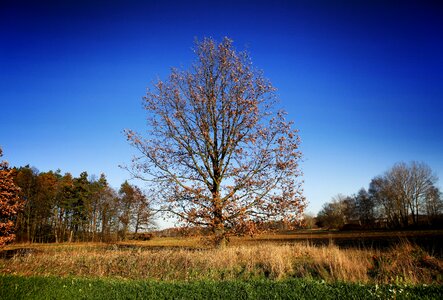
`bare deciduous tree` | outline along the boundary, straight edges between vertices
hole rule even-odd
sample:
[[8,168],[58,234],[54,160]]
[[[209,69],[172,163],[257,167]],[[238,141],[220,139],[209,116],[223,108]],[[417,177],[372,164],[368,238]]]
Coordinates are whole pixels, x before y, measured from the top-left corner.
[[431,187],[433,188],[430,188],[426,196],[426,200],[424,208],[428,219],[428,223],[432,225],[432,224],[437,218],[443,214],[443,198],[442,198],[440,190],[436,187]]
[[430,167],[424,163],[412,162],[409,165],[405,163],[396,163],[385,175],[385,177],[389,183],[389,187],[393,196],[390,200],[393,200],[401,218],[402,226],[408,226],[409,222],[409,216],[411,216],[413,224],[418,224],[418,219],[419,215],[423,210],[429,190],[434,186],[437,180]]
[[376,205],[375,201],[371,198],[368,192],[362,187],[354,198],[355,200],[356,217],[358,218],[361,225],[369,226],[373,224],[376,215],[375,211]]
[[286,121],[284,111],[274,111],[276,99],[272,85],[263,77],[262,73],[254,69],[246,52],[235,52],[230,39],[226,38],[219,44],[210,38],[196,44],[195,52],[198,59],[189,72],[173,69],[167,81],[158,81],[144,98],[144,106],[147,112],[149,129],[146,137],[131,130],[126,131],[127,139],[142,153],[140,157],[134,159],[133,174],[152,183],[163,205],[162,209],[171,212],[187,224],[208,227],[214,232],[216,244],[220,246],[224,244],[228,233],[253,228],[256,223],[265,220],[284,220],[289,222],[299,220],[305,206],[305,200],[301,193],[299,163],[301,155],[299,148],[300,140],[290,121]]
[[332,198],[330,202],[325,203],[322,208],[319,212],[317,216],[317,221],[319,226],[323,227],[334,228],[340,228],[344,225],[348,223],[351,219],[355,218],[355,200],[351,197],[344,196],[343,194],[338,194]]
[[120,233],[122,239],[125,239],[131,225],[132,226],[136,235],[140,229],[148,229],[149,227],[154,228],[155,224],[153,221],[153,213],[150,206],[150,202],[144,193],[136,186],[132,185],[125,181],[121,186],[119,193],[120,197],[119,205],[120,213],[119,219],[122,226]]
[[435,186],[437,179],[429,166],[424,163],[412,162],[408,164],[404,163],[397,163],[382,176],[377,177],[372,180],[370,188],[370,192],[373,197],[383,209],[383,213],[387,219],[388,223],[394,227],[405,227],[411,224],[416,225],[419,223],[419,215],[427,213],[427,208],[433,200]]

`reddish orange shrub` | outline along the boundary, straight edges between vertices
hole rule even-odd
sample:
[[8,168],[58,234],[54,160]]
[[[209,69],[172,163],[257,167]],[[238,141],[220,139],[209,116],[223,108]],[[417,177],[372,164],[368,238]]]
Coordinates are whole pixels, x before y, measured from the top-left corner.
[[[0,247],[5,245],[13,241],[15,237],[14,230],[15,225],[14,222],[17,214],[23,207],[23,201],[19,197],[19,188],[14,184],[12,175],[12,171],[6,161],[1,161],[0,164]],[[0,147],[0,157],[2,157],[2,150]]]

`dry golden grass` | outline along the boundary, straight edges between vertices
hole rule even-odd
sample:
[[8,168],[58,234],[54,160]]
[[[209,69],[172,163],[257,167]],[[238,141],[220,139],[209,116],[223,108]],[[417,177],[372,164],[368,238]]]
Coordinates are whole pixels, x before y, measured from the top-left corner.
[[372,282],[383,283],[402,282],[414,284],[419,283],[443,283],[443,264],[441,260],[431,256],[418,247],[406,242],[394,248],[385,251],[365,249],[341,249],[334,245],[316,247],[308,243],[302,244],[279,244],[268,242],[252,245],[234,245],[221,249],[205,248],[203,242],[197,238],[170,239],[164,238],[143,242],[123,243],[110,245],[97,243],[24,245],[15,245],[8,248],[31,247],[36,250],[7,259],[0,259],[0,273],[27,275],[41,275],[103,277],[114,277],[135,279],[180,280],[211,279],[215,280],[260,278],[281,279],[292,277],[307,277],[325,280],[329,282],[340,281],[368,283]]

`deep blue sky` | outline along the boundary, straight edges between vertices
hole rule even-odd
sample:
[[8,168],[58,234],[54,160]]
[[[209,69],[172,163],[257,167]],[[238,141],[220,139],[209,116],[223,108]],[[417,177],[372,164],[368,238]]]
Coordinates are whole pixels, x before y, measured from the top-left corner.
[[142,131],[145,123],[141,100],[146,88],[158,77],[165,77],[173,66],[189,66],[193,59],[192,49],[194,38],[212,37],[220,41],[225,36],[232,38],[237,49],[248,49],[255,66],[261,68],[277,89],[282,104],[299,130],[303,141],[305,193],[310,203],[308,210],[315,213],[337,193],[352,194],[397,162],[415,160],[427,162],[439,177],[443,177],[443,5],[428,1],[242,1],[197,2],[183,1],[35,1],[31,3],[2,0],[0,6],[0,142],[6,159],[14,166],[30,164],[43,171],[60,169],[77,175],[84,170],[96,175],[105,172],[112,186],[117,187],[130,176],[117,165],[129,162],[134,151],[126,142],[121,130],[128,128]]

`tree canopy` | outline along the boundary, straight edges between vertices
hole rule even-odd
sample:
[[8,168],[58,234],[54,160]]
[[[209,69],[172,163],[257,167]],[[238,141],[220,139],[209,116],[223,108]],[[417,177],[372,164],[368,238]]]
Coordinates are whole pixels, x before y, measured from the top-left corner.
[[138,237],[137,233],[153,229],[155,225],[149,200],[139,188],[126,182],[121,185],[125,187],[125,192],[118,192],[109,186],[105,174],[101,174],[98,178],[85,172],[80,173],[77,178],[68,173],[62,175],[60,170],[55,171],[40,172],[35,168],[26,166],[11,169],[11,175],[16,186],[20,188],[19,197],[25,201],[24,209],[16,215],[16,233],[18,241],[39,242],[65,242],[80,241],[107,242]]

